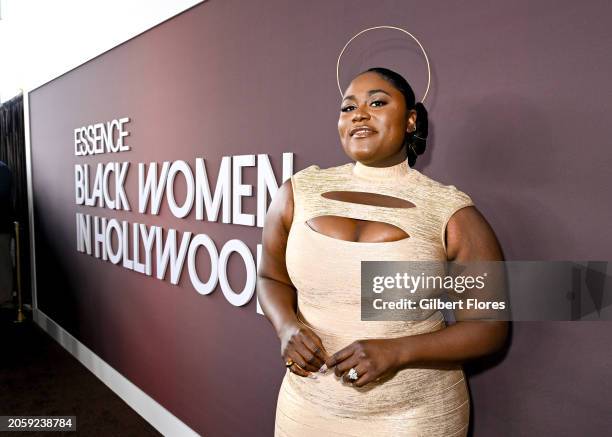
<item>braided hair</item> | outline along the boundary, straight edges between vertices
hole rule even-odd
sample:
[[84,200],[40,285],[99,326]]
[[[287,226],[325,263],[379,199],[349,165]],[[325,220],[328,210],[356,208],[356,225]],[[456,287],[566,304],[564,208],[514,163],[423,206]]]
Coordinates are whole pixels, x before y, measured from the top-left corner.
[[411,87],[404,77],[397,73],[389,69],[381,67],[373,67],[361,73],[374,72],[390,83],[401,92],[405,99],[407,111],[415,109],[417,113],[416,126],[416,130],[411,132],[406,132],[403,145],[406,149],[408,160],[410,167],[414,167],[418,155],[423,154],[426,148],[426,141],[428,134],[428,114],[426,109],[421,102],[415,102],[415,95]]

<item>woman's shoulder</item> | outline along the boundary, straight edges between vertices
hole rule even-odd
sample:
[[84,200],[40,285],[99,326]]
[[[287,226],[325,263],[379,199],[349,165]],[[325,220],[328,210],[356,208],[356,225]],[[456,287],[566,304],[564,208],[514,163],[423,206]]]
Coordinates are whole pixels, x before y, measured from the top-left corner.
[[464,191],[460,189],[454,184],[446,184],[441,182],[414,169],[412,169],[413,175],[413,179],[427,197],[436,199],[447,204],[473,204],[471,196]]
[[292,177],[296,178],[305,176],[306,175],[312,174],[320,170],[320,166],[312,164],[314,165],[312,165],[308,166],[296,172],[292,175]]
[[333,173],[342,172],[350,168],[353,163],[349,162],[349,163],[342,164],[334,166],[326,167],[322,168],[318,165],[314,164],[306,167],[298,171],[294,175],[304,174],[321,173]]
[[292,179],[295,180],[307,180],[311,178],[319,180],[326,177],[332,177],[344,174],[350,170],[351,163],[348,163],[340,165],[322,168],[318,165],[313,164],[304,168],[293,174]]

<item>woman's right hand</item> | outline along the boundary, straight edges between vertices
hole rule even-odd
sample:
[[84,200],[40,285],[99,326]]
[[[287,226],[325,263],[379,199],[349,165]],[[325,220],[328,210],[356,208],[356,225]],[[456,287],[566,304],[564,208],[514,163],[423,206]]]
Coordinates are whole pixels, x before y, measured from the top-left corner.
[[281,355],[286,363],[290,358],[295,364],[289,367],[292,372],[300,376],[307,377],[313,372],[318,372],[329,357],[328,353],[326,352],[321,340],[311,329],[298,321],[286,325],[282,330],[280,336],[281,344]]

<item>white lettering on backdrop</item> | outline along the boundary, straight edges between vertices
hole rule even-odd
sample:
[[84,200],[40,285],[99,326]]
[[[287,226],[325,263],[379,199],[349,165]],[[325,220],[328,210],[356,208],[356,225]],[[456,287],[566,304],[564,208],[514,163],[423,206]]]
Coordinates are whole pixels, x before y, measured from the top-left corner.
[[[171,229],[165,230],[161,227],[80,212],[76,212],[77,251],[147,276],[154,276],[160,280],[168,280],[175,285],[179,283],[183,270],[187,269],[190,282],[197,293],[204,295],[212,293],[219,284],[225,299],[235,306],[242,306],[248,303],[255,293],[257,267],[261,256],[261,244],[257,245],[255,260],[246,243],[238,239],[232,239],[224,243],[219,251],[214,241],[207,234]],[[143,163],[137,163],[138,175],[138,214],[158,215],[163,204],[175,218],[185,219],[194,211],[195,221],[218,221],[221,214],[221,223],[263,227],[268,204],[268,193],[272,199],[280,187],[267,154],[246,154],[222,157],[214,187],[210,183],[204,158],[198,157],[191,164],[183,160]],[[131,211],[125,187],[130,161],[89,164],[75,164],[75,205],[104,208],[111,210]],[[75,156],[82,156],[130,151],[123,139],[129,135],[126,125],[131,119],[124,117],[103,123],[98,123],[74,129],[74,144]],[[234,252],[243,260],[246,272],[246,282],[242,290],[232,290],[227,275],[227,263]],[[256,197],[256,212],[243,211],[243,198],[253,196],[253,186],[243,183],[243,167],[256,167],[257,176]],[[293,175],[293,153],[282,153],[282,183]],[[177,182],[186,191],[179,200],[174,193]],[[207,278],[201,278],[202,266],[208,266],[209,274]],[[258,302],[256,312],[263,314]]]

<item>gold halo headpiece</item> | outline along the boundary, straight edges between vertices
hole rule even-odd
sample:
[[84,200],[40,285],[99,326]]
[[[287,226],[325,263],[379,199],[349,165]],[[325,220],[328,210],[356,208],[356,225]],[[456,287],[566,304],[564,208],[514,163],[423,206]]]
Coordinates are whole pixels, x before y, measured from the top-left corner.
[[419,40],[413,35],[409,32],[401,28],[392,26],[382,25],[384,26],[378,26],[367,28],[354,35],[344,46],[339,55],[337,61],[336,73],[337,77],[337,82],[339,91],[342,98],[342,89],[340,85],[339,74],[339,70],[340,60],[344,52],[348,46],[355,38],[364,33],[371,30],[384,28],[388,29],[392,29],[400,31],[410,36],[419,46],[424,55],[427,66],[428,76],[428,80],[426,89],[424,94],[421,100],[421,104],[425,99],[429,90],[431,79],[431,71],[429,62],[427,54],[425,50]]

